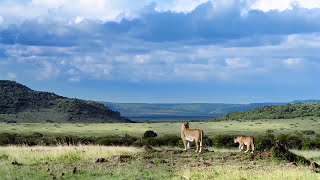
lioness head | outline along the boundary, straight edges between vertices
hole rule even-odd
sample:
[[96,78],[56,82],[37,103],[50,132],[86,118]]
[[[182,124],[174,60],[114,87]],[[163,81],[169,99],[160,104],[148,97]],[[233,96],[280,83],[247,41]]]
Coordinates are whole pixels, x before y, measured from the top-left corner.
[[234,143],[238,143],[238,137],[235,137],[234,139]]
[[189,123],[188,122],[184,122],[183,125],[186,129],[189,129]]

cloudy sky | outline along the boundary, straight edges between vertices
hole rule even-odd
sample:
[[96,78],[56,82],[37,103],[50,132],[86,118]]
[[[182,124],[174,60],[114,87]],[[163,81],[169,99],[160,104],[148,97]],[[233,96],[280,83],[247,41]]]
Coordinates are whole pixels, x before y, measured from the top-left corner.
[[8,79],[17,81],[37,90],[54,92],[61,95],[86,99],[119,102],[214,102],[237,103],[264,102],[284,102],[299,99],[320,99],[320,0],[314,0],[190,0],[25,0],[0,0],[0,79]]

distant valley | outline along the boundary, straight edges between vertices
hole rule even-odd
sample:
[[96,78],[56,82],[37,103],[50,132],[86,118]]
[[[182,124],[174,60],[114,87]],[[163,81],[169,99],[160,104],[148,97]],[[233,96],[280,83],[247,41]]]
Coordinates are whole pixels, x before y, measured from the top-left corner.
[[261,107],[273,105],[279,105],[299,103],[313,103],[320,102],[320,100],[296,100],[291,102],[275,103],[261,103],[239,104],[210,103],[123,103],[103,102],[106,106],[114,110],[118,111],[125,116],[136,121],[149,121],[153,122],[166,121],[178,121],[185,120],[189,121],[210,120],[220,117],[228,113],[233,112],[243,112]]

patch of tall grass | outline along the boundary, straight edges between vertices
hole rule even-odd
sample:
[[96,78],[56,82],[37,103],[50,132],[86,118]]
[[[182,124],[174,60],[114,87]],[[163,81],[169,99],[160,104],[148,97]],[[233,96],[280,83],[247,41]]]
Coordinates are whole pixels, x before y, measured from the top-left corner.
[[110,156],[115,155],[125,154],[129,155],[137,153],[139,150],[133,147],[102,146],[94,145],[96,146],[90,145],[88,146],[81,145],[77,146],[58,146],[54,147],[36,146],[31,147],[23,146],[12,146],[0,147],[0,156],[7,156],[9,161],[17,161],[24,164],[37,164],[47,162],[62,163],[75,162],[88,161],[92,161],[97,158],[102,158],[100,157],[106,158]]

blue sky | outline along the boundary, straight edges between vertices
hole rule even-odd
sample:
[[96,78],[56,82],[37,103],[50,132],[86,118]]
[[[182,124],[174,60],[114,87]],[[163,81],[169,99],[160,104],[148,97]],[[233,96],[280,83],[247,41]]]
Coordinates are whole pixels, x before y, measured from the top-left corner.
[[80,0],[2,0],[0,4],[0,79],[8,79],[17,81],[37,90],[48,91],[70,97],[103,101],[122,102],[157,102],[161,103],[190,102],[213,102],[236,103],[265,102],[284,102],[299,99],[320,99],[320,86],[318,80],[320,73],[320,0],[314,0],[214,0],[210,1],[204,0]]

